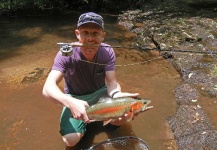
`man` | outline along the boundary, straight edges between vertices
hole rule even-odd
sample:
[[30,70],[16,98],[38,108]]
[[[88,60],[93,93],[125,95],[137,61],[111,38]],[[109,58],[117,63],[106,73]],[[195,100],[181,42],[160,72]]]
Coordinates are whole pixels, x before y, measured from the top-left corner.
[[[66,145],[71,147],[76,145],[85,133],[87,123],[91,122],[86,114],[85,107],[98,102],[99,97],[106,93],[110,97],[114,98],[121,97],[137,97],[139,93],[128,93],[122,92],[120,87],[116,80],[115,71],[115,57],[114,50],[108,44],[102,43],[106,35],[104,31],[104,25],[103,18],[99,15],[92,12],[81,14],[78,21],[77,28],[75,32],[78,42],[71,44],[78,46],[73,47],[73,52],[71,56],[62,56],[60,51],[56,57],[52,69],[45,83],[43,90],[43,95],[55,103],[64,105],[60,121],[60,132]],[[125,122],[130,117],[125,115],[125,116],[109,123],[112,125],[119,126]],[[63,78],[65,79],[64,93],[59,89],[58,85]]]

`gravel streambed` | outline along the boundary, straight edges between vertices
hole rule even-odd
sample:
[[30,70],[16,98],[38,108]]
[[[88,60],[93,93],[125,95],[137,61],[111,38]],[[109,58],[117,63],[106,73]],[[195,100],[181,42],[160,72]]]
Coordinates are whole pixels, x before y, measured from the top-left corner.
[[[173,116],[169,116],[166,118],[173,132],[178,149],[189,149],[193,150],[204,149],[217,149],[217,121],[216,117],[217,111],[215,108],[217,105],[217,29],[217,20],[215,8],[196,9],[188,6],[185,2],[166,0],[157,5],[148,4],[141,9],[123,12],[118,19],[120,25],[137,34],[136,38],[132,45],[142,51],[148,51],[151,49],[159,51],[159,54],[169,61],[177,70],[181,75],[182,81],[178,87],[174,89],[177,105],[177,112]],[[204,110],[200,103],[201,95],[207,99],[212,98],[210,108],[213,107],[213,112],[207,115],[206,110]]]

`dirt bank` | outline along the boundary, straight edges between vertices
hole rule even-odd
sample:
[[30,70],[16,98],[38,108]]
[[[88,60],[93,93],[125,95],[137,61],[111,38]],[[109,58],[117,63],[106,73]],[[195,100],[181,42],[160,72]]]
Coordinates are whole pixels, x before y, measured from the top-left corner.
[[172,1],[166,0],[157,5],[150,4],[145,6],[140,10],[130,11],[125,12],[119,16],[119,24],[123,25],[129,30],[138,35],[135,42],[131,45],[137,47],[141,51],[145,51],[148,49],[152,49],[156,50],[178,70],[182,77],[182,81],[180,85],[173,90],[176,97],[177,107],[176,114],[167,118],[169,124],[172,129],[179,149],[217,149],[217,120],[216,116],[217,112],[217,31],[217,14],[214,8],[195,8],[191,7],[186,3],[179,1]]

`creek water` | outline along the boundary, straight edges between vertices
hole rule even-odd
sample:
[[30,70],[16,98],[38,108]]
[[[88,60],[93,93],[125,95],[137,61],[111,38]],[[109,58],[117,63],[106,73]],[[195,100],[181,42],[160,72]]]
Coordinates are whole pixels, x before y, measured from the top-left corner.
[[[50,17],[46,16],[30,17],[9,17],[0,19],[0,33],[1,37],[0,44],[0,91],[1,95],[0,108],[0,149],[11,150],[20,150],[27,149],[38,150],[39,147],[42,150],[59,150],[65,147],[59,133],[59,118],[62,107],[48,101],[43,97],[41,93],[43,85],[46,79],[46,73],[31,82],[22,82],[26,76],[34,75],[36,69],[43,69],[49,71],[52,65],[54,57],[59,49],[56,42],[68,42],[77,41],[74,35],[78,15],[70,16],[58,16]],[[149,99],[153,108],[139,115],[133,120],[125,124],[115,131],[106,132],[97,124],[91,125],[85,136],[78,145],[78,149],[85,149],[110,138],[126,136],[133,136],[141,138],[149,145],[151,149],[166,149],[173,146],[173,137],[167,124],[166,117],[174,114],[176,110],[176,104],[173,90],[177,87],[180,82],[180,76],[170,63],[158,55],[158,52],[143,52],[135,49],[119,48],[114,48],[117,58],[117,78],[122,88],[122,91],[129,92],[136,92],[141,93],[139,97]],[[119,46],[128,47],[132,42],[136,35],[128,31],[121,26],[117,24],[117,16],[112,16],[104,15],[105,25],[105,30],[107,34],[105,42],[113,46]],[[61,82],[60,87],[64,87]]]

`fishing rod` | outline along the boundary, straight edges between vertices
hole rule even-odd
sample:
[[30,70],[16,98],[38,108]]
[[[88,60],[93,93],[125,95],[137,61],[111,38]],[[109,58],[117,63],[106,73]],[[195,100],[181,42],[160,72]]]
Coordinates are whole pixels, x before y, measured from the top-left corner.
[[[177,50],[173,49],[175,50],[171,49],[162,49],[154,48],[149,50],[158,50],[159,52],[163,51],[162,52],[164,51],[169,52],[176,52],[180,53],[178,52],[185,53],[197,53],[201,54],[216,55],[217,53],[217,52],[209,51],[201,51],[187,50]],[[140,47],[140,49],[145,50],[146,50],[148,49],[144,47]]]
[[[160,52],[166,51],[164,52],[186,53],[195,53],[202,54],[213,55],[217,55],[217,52],[209,51],[202,51],[186,50],[165,49],[161,49],[159,45],[155,48],[151,48],[136,46],[138,47],[124,46],[114,46],[106,45],[104,46],[99,46],[102,47],[107,47],[118,48],[135,49],[140,49],[146,51],[152,50],[156,50]],[[73,47],[84,47],[88,46],[93,47],[98,47],[98,45],[91,45],[79,43],[78,42],[72,43],[66,43],[60,42],[56,44],[60,46],[60,50],[63,56],[69,56],[71,55],[73,51]]]

